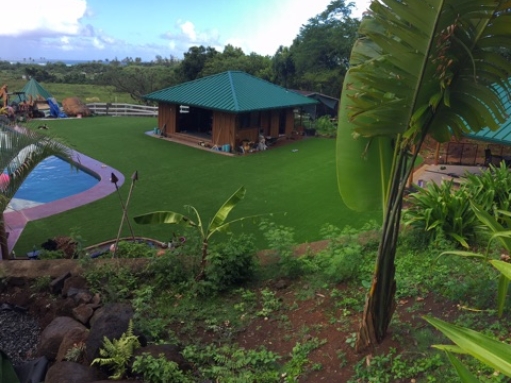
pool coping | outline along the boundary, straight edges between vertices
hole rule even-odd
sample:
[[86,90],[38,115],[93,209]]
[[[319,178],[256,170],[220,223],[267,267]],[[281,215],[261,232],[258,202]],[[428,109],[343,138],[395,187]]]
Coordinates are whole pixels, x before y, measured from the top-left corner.
[[[118,179],[117,186],[119,187],[124,183],[125,179],[124,175],[119,171],[103,163],[74,150],[71,150],[73,160],[81,167],[99,179],[98,183],[92,187],[82,192],[51,202],[19,210],[4,212],[4,216],[7,232],[9,233],[8,242],[9,253],[12,251],[26,225],[28,222],[48,217],[90,203],[114,193],[116,189],[115,185],[111,182],[111,175],[113,172]],[[0,260],[3,260],[2,255],[0,255]]]

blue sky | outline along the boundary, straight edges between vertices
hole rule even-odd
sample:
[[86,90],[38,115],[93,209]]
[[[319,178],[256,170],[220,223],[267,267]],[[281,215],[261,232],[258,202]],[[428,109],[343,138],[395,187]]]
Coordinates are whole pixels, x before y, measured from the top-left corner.
[[[273,55],[280,45],[290,46],[302,26],[311,18],[324,11],[332,0],[137,0],[24,0],[5,13],[0,28],[0,60],[21,60],[25,59],[96,60],[132,58],[140,57],[145,61],[152,60],[157,56],[182,58],[189,47],[198,45],[211,46],[221,51],[227,43],[240,48],[247,54],[253,52],[263,55]],[[351,0],[357,5],[352,16],[359,17],[368,6],[371,0]]]

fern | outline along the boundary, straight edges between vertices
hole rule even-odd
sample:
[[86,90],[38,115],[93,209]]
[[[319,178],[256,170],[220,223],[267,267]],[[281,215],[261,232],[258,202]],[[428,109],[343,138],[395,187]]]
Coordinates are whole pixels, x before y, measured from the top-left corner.
[[92,361],[91,365],[98,363],[102,366],[106,365],[111,367],[113,371],[113,375],[108,378],[115,380],[121,379],[125,374],[128,363],[133,354],[134,350],[140,347],[140,343],[137,337],[133,333],[133,325],[132,320],[130,320],[127,331],[118,339],[112,341],[105,336],[103,345],[104,347],[100,349],[100,358],[97,358]]

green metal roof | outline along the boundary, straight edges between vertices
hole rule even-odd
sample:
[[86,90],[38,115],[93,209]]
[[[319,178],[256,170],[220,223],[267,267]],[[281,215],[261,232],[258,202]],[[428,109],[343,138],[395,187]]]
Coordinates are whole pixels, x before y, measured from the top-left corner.
[[228,71],[181,84],[145,95],[145,99],[153,101],[193,106],[203,108],[236,113],[260,110],[275,109],[317,104],[317,101],[301,95],[261,79],[240,71]]
[[26,92],[25,93],[27,100],[30,95],[31,95],[34,100],[39,98],[43,98],[45,100],[53,97],[46,89],[33,78],[31,78],[27,83],[22,90],[22,92]]
[[[502,124],[499,129],[493,131],[487,127],[483,129],[476,133],[469,133],[465,134],[466,137],[471,139],[489,142],[492,143],[506,145],[511,145],[511,100],[509,95],[505,89],[499,87],[498,92],[499,96],[503,102],[508,117],[506,121]],[[511,83],[511,78],[509,80]]]

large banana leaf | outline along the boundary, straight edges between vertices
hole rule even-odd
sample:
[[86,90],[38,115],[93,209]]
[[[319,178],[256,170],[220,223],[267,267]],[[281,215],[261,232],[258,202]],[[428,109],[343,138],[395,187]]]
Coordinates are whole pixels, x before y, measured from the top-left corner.
[[510,28],[511,16],[506,10],[510,7],[510,1],[478,0],[417,0],[404,2],[399,0],[372,0],[370,16],[362,21],[359,31],[361,37],[354,46],[350,60],[350,68],[345,78],[340,103],[337,148],[337,169],[339,190],[344,201],[350,208],[357,210],[370,210],[379,207],[388,195],[389,174],[392,170],[392,142],[402,146],[402,137],[416,143],[428,132],[439,141],[446,141],[453,135],[459,136],[466,131],[477,131],[487,126],[495,130],[507,117],[498,94],[499,88],[511,89],[507,79],[511,70],[511,63],[498,53],[499,48],[511,48]]
[[458,346],[456,347],[445,345],[435,345],[434,347],[450,352],[454,352],[462,354],[468,354],[494,369],[500,372],[506,376],[511,377],[511,345],[501,342],[473,330],[450,324],[436,318],[430,317],[423,318],[439,330]]

